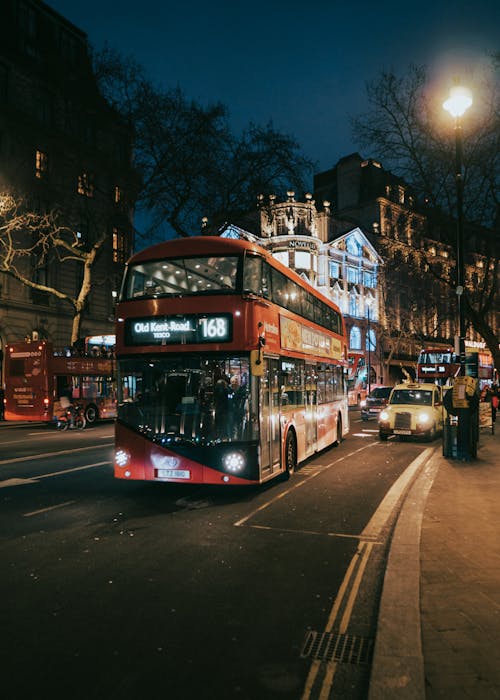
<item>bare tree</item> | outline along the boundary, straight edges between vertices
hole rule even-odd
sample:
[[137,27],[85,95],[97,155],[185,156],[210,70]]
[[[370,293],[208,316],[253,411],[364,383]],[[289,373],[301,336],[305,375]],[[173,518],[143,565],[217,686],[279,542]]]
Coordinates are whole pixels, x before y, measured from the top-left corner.
[[[12,194],[3,194],[0,203],[0,271],[14,278],[30,288],[53,296],[69,304],[73,309],[71,340],[72,344],[78,340],[82,316],[91,288],[94,263],[106,238],[105,232],[93,244],[85,245],[79,238],[76,231],[59,224],[57,212],[38,213],[27,207],[26,202]],[[81,272],[81,283],[76,294],[72,295],[63,289],[36,280],[36,271],[56,262],[68,264],[75,263]]]
[[178,236],[187,236],[200,233],[203,217],[208,223],[203,233],[215,233],[227,222],[238,224],[251,211],[255,211],[258,193],[271,192],[281,195],[291,188],[304,192],[306,179],[312,173],[313,163],[302,155],[294,138],[278,131],[270,124],[263,126],[251,124],[238,136],[232,132],[227,108],[219,102],[207,106],[188,100],[180,88],[166,89],[153,85],[140,65],[133,58],[124,58],[107,46],[103,51],[94,54],[95,71],[102,93],[134,130],[136,166],[142,177],[142,190],[137,204],[147,211],[152,221],[152,229],[159,230],[167,224]]
[[[421,202],[425,204],[427,230],[424,235],[429,239],[444,241],[454,251],[456,236],[456,194],[454,176],[454,132],[442,110],[443,95],[439,100],[432,93],[425,67],[410,66],[403,78],[392,72],[385,71],[367,87],[370,111],[352,119],[353,134],[360,145],[371,150],[388,168],[396,172],[414,188]],[[466,222],[466,251],[469,273],[463,298],[464,308],[468,323],[484,338],[493,356],[496,368],[500,371],[500,356],[494,316],[498,308],[498,253],[500,214],[499,196],[500,170],[500,128],[498,70],[499,61],[497,55],[492,62],[493,70],[475,90],[475,103],[479,106],[467,115],[464,145],[464,214]],[[421,248],[418,255],[426,257],[427,270],[454,290],[456,285],[454,267],[443,269]],[[481,275],[475,275],[476,253],[481,255],[482,262]]]

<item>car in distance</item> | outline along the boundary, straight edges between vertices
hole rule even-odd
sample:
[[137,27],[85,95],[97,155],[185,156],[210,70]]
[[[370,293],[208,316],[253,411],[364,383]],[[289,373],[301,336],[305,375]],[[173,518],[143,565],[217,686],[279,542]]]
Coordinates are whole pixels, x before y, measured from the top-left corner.
[[380,439],[384,441],[391,435],[422,437],[431,440],[443,430],[444,414],[442,388],[436,384],[428,383],[414,383],[406,382],[395,386],[391,392],[388,403],[380,412],[378,421]]
[[373,418],[377,418],[381,410],[388,402],[390,394],[392,390],[392,386],[378,386],[370,391],[366,399],[361,402],[361,419],[365,421]]

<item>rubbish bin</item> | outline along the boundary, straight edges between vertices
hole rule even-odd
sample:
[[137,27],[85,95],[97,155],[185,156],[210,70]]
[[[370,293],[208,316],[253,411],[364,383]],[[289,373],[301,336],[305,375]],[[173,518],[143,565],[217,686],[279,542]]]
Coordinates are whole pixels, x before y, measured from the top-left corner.
[[447,414],[443,428],[443,456],[449,458],[457,458],[458,454],[458,416],[449,414]]

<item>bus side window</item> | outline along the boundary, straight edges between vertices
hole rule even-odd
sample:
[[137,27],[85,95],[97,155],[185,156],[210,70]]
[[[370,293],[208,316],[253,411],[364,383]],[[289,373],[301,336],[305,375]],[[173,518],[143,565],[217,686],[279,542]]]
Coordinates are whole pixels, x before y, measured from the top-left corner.
[[248,255],[245,257],[243,279],[243,291],[253,293],[262,297],[262,261],[261,257]]

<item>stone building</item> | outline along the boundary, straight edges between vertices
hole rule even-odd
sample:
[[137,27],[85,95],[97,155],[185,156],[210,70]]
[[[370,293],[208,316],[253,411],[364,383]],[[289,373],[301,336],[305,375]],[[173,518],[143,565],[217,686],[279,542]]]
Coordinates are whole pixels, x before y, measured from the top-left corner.
[[[333,169],[314,175],[314,188],[316,200],[332,202],[335,207],[335,214],[344,227],[358,225],[384,260],[379,279],[380,320],[379,329],[379,362],[385,366],[384,374],[392,379],[399,379],[401,366],[413,370],[420,349],[428,345],[453,346],[458,324],[458,317],[454,291],[444,282],[439,281],[439,277],[454,277],[454,249],[450,245],[434,212],[427,209],[425,203],[419,202],[409,186],[401,179],[388,172],[375,160],[362,158],[357,152],[341,159]],[[480,237],[476,237],[469,232],[467,239],[466,276],[470,288],[477,287],[488,258],[482,253]],[[470,325],[467,330],[466,346],[485,347],[484,341]],[[488,321],[494,330],[498,330],[498,311],[493,311]]]
[[[56,209],[60,212],[60,222],[75,231],[81,246],[92,244],[104,233],[106,240],[93,270],[91,291],[82,321],[81,336],[113,332],[114,301],[125,261],[133,246],[133,207],[134,175],[131,165],[131,141],[129,131],[99,94],[92,70],[87,39],[84,33],[40,0],[2,0],[0,12],[0,195],[10,192],[23,199],[29,209],[41,213]],[[29,288],[4,273],[0,273],[0,350],[9,342],[26,338],[48,338],[56,344],[69,344],[73,314],[71,305],[47,293]],[[34,280],[75,295],[81,282],[81,265],[53,257],[48,264],[39,265],[35,259],[27,259],[25,272]]]

